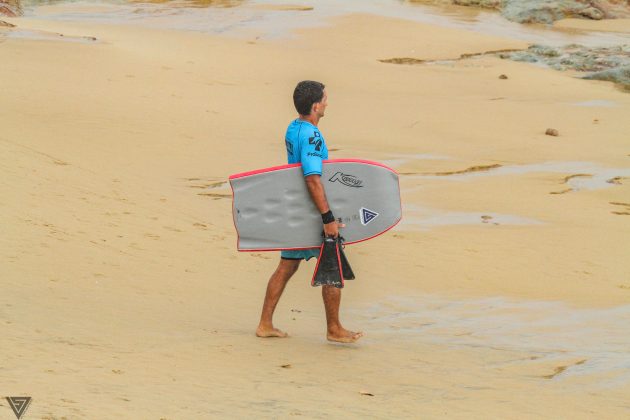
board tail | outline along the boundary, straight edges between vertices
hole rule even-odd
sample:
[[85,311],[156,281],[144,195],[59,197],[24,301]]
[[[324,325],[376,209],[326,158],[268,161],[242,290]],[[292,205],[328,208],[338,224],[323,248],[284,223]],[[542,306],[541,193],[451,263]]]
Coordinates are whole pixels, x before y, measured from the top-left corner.
[[344,280],[342,272],[342,265],[339,249],[339,243],[337,239],[333,238],[325,238],[322,244],[320,254],[311,283],[313,287],[328,285],[338,288],[344,288]]

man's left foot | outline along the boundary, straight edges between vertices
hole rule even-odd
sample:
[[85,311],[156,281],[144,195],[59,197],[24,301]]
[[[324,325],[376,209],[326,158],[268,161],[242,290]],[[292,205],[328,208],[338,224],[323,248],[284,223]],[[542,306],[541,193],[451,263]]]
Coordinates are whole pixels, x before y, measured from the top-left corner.
[[288,337],[288,334],[276,328],[269,328],[258,327],[256,331],[256,336],[263,338],[269,338],[273,337],[280,338],[284,338]]
[[350,331],[342,328],[337,330],[332,331],[328,331],[327,338],[329,341],[345,343],[354,343],[364,335],[362,331],[356,332]]

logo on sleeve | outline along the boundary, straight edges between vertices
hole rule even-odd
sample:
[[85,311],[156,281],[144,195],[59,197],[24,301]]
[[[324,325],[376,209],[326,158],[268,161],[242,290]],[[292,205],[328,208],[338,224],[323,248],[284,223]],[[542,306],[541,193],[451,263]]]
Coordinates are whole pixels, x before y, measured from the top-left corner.
[[323,142],[320,135],[319,131],[314,131],[314,136],[309,138],[309,144],[311,145],[315,145],[315,150],[317,151],[321,151],[321,149]]
[[337,172],[328,180],[331,182],[338,182],[349,187],[353,187],[358,188],[363,187],[363,181],[353,175],[347,174],[341,172]]
[[377,217],[380,215],[376,212],[363,207],[360,210],[360,217],[362,225],[367,225]]

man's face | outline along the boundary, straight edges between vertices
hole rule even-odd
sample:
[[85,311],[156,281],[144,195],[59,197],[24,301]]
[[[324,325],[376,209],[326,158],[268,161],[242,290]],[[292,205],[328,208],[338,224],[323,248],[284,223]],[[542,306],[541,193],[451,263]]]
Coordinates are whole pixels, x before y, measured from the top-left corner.
[[313,105],[313,112],[315,112],[320,118],[324,116],[325,114],[325,110],[327,106],[327,94],[326,89],[324,89],[323,96],[321,101]]

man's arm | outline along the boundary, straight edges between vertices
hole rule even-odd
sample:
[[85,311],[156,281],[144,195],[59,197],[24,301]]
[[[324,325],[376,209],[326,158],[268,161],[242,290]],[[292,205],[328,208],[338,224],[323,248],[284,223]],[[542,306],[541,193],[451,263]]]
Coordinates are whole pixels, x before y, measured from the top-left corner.
[[[306,185],[312,200],[318,210],[322,214],[327,213],[330,209],[329,205],[327,201],[323,185],[321,182],[321,175],[310,175],[305,177]],[[337,237],[339,234],[339,228],[346,226],[338,223],[336,220],[323,226],[325,236],[330,237]]]

